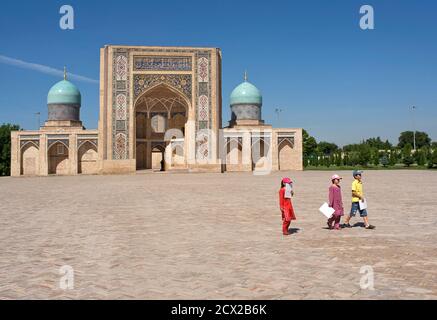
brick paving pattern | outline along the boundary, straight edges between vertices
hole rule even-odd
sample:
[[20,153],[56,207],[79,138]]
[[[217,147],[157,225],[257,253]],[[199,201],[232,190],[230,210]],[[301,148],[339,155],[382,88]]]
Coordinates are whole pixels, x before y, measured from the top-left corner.
[[[0,178],[1,205],[0,234],[0,299],[320,299],[403,299],[437,299],[437,171],[367,171],[364,176],[365,190],[369,203],[369,219],[378,228],[372,231],[359,227],[337,231],[325,229],[326,221],[317,209],[326,199],[331,171],[289,173],[296,182],[294,204],[298,220],[292,223],[295,233],[287,237],[282,236],[277,196],[281,175],[255,176],[249,173],[221,174],[186,174],[148,173],[135,175],[28,178]],[[375,273],[374,290],[361,290],[360,285],[360,267],[370,265]],[[61,276],[59,270],[64,264],[74,268],[74,290],[62,290],[59,285]],[[339,172],[344,176],[343,189],[346,211],[350,209],[350,186],[352,179],[350,172]],[[358,217],[352,223],[362,222]]]

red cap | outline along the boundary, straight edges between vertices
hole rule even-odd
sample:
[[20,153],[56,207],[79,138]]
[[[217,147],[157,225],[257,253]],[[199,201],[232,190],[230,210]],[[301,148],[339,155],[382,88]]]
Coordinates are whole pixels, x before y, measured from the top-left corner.
[[282,182],[285,183],[292,183],[292,180],[290,178],[286,177],[282,179]]

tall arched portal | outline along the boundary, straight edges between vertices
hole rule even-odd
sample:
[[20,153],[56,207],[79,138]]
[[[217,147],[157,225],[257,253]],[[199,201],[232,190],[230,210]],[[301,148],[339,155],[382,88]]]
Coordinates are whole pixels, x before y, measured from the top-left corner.
[[[166,84],[160,84],[150,89],[140,96],[135,103],[135,130],[136,148],[135,153],[137,166],[137,170],[146,169],[156,169],[161,168],[161,161],[164,160],[164,149],[168,144],[165,138],[165,134],[168,130],[175,129],[179,131],[178,135],[179,140],[184,136],[186,123],[188,118],[189,102],[183,94]],[[184,160],[181,164],[180,156],[183,160],[185,156],[183,151],[178,150],[179,160],[177,164],[179,168],[184,166]],[[167,165],[166,168],[172,168]]]

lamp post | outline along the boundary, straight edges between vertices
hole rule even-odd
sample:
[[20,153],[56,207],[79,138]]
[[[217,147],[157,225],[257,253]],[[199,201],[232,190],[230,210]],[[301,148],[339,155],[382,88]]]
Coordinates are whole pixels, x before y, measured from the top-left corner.
[[413,133],[413,149],[415,153],[416,151],[416,133],[415,120],[415,116],[414,111],[417,109],[416,106],[412,106],[411,112],[412,114]]
[[280,124],[280,113],[284,110],[280,108],[276,108],[275,111],[277,115],[278,119],[278,127],[280,127],[279,122]]
[[34,114],[37,116],[37,130],[41,129],[40,128],[40,112],[38,112]]

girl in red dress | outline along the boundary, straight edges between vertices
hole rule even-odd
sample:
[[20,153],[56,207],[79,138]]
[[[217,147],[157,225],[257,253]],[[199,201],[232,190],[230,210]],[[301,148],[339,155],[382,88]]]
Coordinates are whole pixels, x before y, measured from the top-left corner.
[[284,235],[289,235],[289,227],[292,220],[296,220],[292,203],[290,198],[293,196],[292,183],[291,179],[287,178],[283,178],[281,182],[281,188],[279,192],[279,203],[282,216],[283,225],[282,230]]

